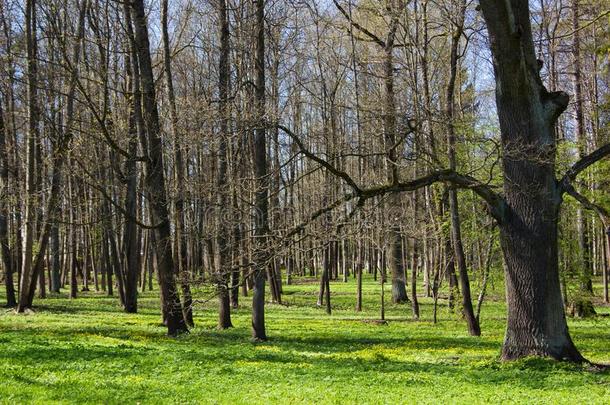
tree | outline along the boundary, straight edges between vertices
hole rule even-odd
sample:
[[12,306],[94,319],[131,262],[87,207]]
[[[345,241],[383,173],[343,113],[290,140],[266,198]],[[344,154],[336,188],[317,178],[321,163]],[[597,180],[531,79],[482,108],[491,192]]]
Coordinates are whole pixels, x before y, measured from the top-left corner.
[[[457,264],[462,296],[463,312],[468,325],[470,334],[474,336],[480,336],[481,332],[479,323],[474,313],[471,297],[470,284],[468,275],[465,255],[462,241],[461,228],[457,191],[454,186],[450,185],[448,191],[449,206],[451,221],[451,236],[455,260]],[[450,58],[450,75],[447,87],[446,104],[447,128],[447,137],[449,164],[450,170],[457,170],[456,151],[456,139],[454,103],[455,87],[458,65],[459,43],[463,33],[464,20],[466,11],[466,1],[460,0],[453,10],[457,22],[452,26]]]
[[148,142],[145,175],[148,201],[150,205],[151,221],[155,226],[155,249],[157,261],[158,277],[161,293],[162,304],[167,323],[168,335],[175,336],[188,331],[183,314],[183,310],[176,284],[170,232],[170,220],[168,210],[165,182],[164,163],[156,96],[155,84],[150,53],[148,33],[143,0],[134,0],[132,5],[135,39],[135,43],[140,71],[140,84],[142,93],[143,115]]
[[190,327],[194,325],[192,310],[193,305],[189,282],[187,254],[187,245],[186,238],[184,204],[183,198],[184,180],[184,160],[182,151],[179,143],[178,128],[178,121],[176,104],[171,65],[170,42],[168,28],[168,0],[162,0],[162,33],[163,43],[164,65],[168,96],[170,107],[171,126],[175,141],[174,149],[175,173],[176,185],[178,193],[174,205],[176,220],[176,232],[177,256],[176,260],[183,298],[183,308],[185,320]]
[[[384,106],[383,117],[383,125],[385,145],[387,151],[387,180],[391,183],[397,182],[399,177],[399,151],[403,141],[403,135],[397,134],[397,119],[396,115],[394,51],[400,16],[406,5],[404,1],[387,1],[387,9],[390,19],[389,27],[385,39],[382,39],[352,19],[351,12],[346,11],[337,0],[333,0],[334,4],[347,19],[351,25],[379,46],[383,53]],[[405,270],[403,261],[404,253],[398,214],[401,206],[400,194],[392,194],[388,201],[388,210],[391,223],[388,235],[388,263],[392,276],[392,299],[396,304],[408,301]]]
[[503,153],[504,198],[493,201],[487,198],[499,223],[501,245],[506,263],[506,273],[508,314],[506,334],[501,356],[508,360],[528,356],[547,356],[562,360],[582,362],[584,359],[573,343],[568,330],[560,291],[557,246],[557,222],[563,195],[571,181],[582,171],[598,160],[610,154],[610,144],[581,159],[560,182],[556,180],[555,173],[556,142],[553,128],[559,116],[567,108],[569,97],[565,92],[547,92],[540,78],[540,67],[535,55],[530,19],[528,0],[482,0],[480,4],[487,25],[496,81],[496,97]]
[[30,285],[35,284],[32,256],[34,237],[34,224],[36,189],[35,166],[35,151],[39,136],[38,87],[38,73],[36,35],[36,0],[27,0],[25,13],[27,60],[28,102],[28,127],[26,173],[26,198],[25,225],[23,255],[23,268],[21,272],[18,311],[23,313],[28,306]]
[[230,69],[230,34],[226,0],[217,0],[218,15],[220,30],[219,86],[219,111],[220,129],[219,134],[218,185],[218,199],[219,225],[217,242],[219,253],[219,265],[217,279],[217,286],[219,298],[219,317],[218,328],[223,329],[232,327],[230,312],[229,279],[231,266],[230,246],[228,246],[230,231],[225,212],[229,207],[228,171],[227,167],[228,159],[228,153],[227,142],[229,138],[228,111],[228,104]]
[[7,216],[8,218],[8,205],[7,198],[9,183],[9,165],[8,160],[6,134],[7,130],[4,119],[4,114],[2,106],[2,100],[0,100],[0,188],[2,197],[0,201],[0,253],[2,256],[2,263],[4,267],[4,277],[6,292],[6,306],[10,308],[15,307],[17,303],[15,295],[13,276],[12,256],[9,244]]
[[256,125],[254,137],[254,168],[256,180],[255,202],[254,206],[255,212],[255,222],[254,259],[253,280],[254,278],[252,305],[252,329],[254,339],[263,341],[267,339],[265,328],[264,312],[265,296],[265,285],[266,269],[269,264],[268,237],[269,230],[268,199],[269,180],[267,170],[267,161],[265,105],[265,0],[256,0],[255,5],[256,48],[255,53],[255,90],[256,112]]

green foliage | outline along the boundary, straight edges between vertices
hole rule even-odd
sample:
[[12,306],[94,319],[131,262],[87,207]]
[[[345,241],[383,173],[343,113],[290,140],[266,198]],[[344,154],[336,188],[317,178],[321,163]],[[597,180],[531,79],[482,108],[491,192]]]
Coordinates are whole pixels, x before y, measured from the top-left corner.
[[[493,290],[481,313],[483,338],[468,337],[464,322],[448,312],[444,301],[439,302],[439,324],[431,324],[432,304],[431,299],[420,299],[422,321],[411,321],[409,305],[387,305],[388,326],[364,321],[377,318],[379,286],[366,276],[364,292],[364,313],[355,313],[355,281],[332,283],[333,316],[328,316],[315,305],[317,284],[300,280],[295,285],[285,286],[284,305],[267,305],[269,343],[250,342],[250,301],[241,297],[242,307],[233,314],[234,329],[217,331],[215,301],[199,306],[195,310],[197,327],[188,335],[175,339],[166,337],[160,322],[157,292],[145,293],[140,299],[140,315],[122,314],[116,299],[93,293],[83,293],[81,298],[70,301],[65,295],[40,301],[34,314],[21,316],[5,311],[0,317],[0,403],[423,403],[606,403],[610,397],[610,375],[592,373],[581,367],[536,358],[501,364],[498,358],[505,325],[505,308],[500,286]],[[593,319],[569,321],[572,335],[586,357],[599,362],[610,362],[607,334],[610,318],[598,317]],[[608,308],[598,308],[598,312],[609,314]]]

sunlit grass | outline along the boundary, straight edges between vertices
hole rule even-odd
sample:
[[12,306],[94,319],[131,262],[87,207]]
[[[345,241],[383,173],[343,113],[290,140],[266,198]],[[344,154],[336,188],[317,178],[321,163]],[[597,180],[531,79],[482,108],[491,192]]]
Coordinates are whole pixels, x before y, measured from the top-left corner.
[[[108,298],[101,293],[86,293],[76,300],[70,300],[64,295],[36,301],[36,313],[28,315],[17,315],[5,311],[0,318],[0,401],[7,403],[89,402],[94,403],[295,403],[479,403],[483,402],[572,403],[608,403],[610,399],[610,375],[593,373],[580,366],[562,364],[546,360],[528,359],[511,363],[501,363],[498,359],[504,330],[505,308],[498,291],[492,293],[482,312],[482,338],[469,337],[459,313],[448,312],[445,300],[439,303],[439,324],[432,324],[432,300],[421,298],[422,320],[412,321],[410,305],[387,305],[387,325],[363,321],[379,318],[379,285],[366,278],[363,313],[355,313],[355,282],[332,282],[333,315],[328,316],[316,304],[317,283],[303,283],[285,287],[284,305],[267,305],[268,343],[250,342],[250,304],[247,298],[240,297],[241,308],[233,313],[234,328],[226,331],[216,330],[216,302],[212,301],[197,306],[195,312],[197,326],[189,334],[175,339],[166,337],[160,320],[157,290],[140,296],[140,314],[122,314],[116,298]],[[610,363],[610,316],[601,316],[588,320],[570,320],[570,327],[575,341],[585,356],[594,361]],[[597,307],[598,313],[609,315],[609,309]],[[198,298],[207,298],[202,291]]]

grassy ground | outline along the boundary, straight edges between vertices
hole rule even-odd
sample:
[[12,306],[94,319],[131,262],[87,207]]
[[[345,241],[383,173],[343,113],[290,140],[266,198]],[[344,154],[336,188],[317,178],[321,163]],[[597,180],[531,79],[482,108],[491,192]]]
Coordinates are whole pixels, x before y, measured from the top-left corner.
[[[410,306],[387,306],[387,326],[362,320],[378,318],[378,285],[367,279],[365,285],[365,312],[354,313],[354,281],[332,283],[334,315],[328,316],[315,305],[317,284],[301,284],[285,287],[285,306],[267,305],[268,343],[250,342],[249,301],[240,297],[243,306],[232,315],[235,328],[225,331],[216,330],[215,301],[196,307],[196,326],[189,335],[173,339],[165,336],[165,329],[160,327],[157,291],[140,297],[141,313],[134,315],[122,314],[115,299],[93,292],[71,301],[63,295],[37,301],[36,313],[23,316],[4,311],[0,317],[0,403],[90,402],[95,403],[497,403],[610,403],[610,375],[590,372],[582,367],[535,359],[501,364],[498,357],[504,329],[505,309],[501,300],[486,302],[482,314],[482,338],[468,337],[464,322],[441,305],[438,325],[431,324],[432,300],[422,299],[422,320],[411,321]],[[575,341],[586,357],[594,361],[610,363],[610,317],[603,316],[588,320],[570,320],[570,328]],[[600,313],[610,314],[609,308],[598,308]]]

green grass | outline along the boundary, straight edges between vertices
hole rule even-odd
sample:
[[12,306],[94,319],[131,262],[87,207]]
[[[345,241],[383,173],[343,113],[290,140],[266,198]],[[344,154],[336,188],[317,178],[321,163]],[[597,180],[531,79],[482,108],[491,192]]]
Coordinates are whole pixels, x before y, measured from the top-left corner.
[[[367,279],[365,285],[365,312],[354,312],[354,281],[332,283],[334,315],[328,316],[315,306],[317,285],[312,283],[285,286],[285,306],[267,305],[268,343],[250,342],[250,302],[240,296],[242,307],[232,314],[235,328],[225,331],[216,330],[215,301],[198,304],[195,311],[197,327],[188,335],[169,339],[160,325],[157,291],[140,296],[140,314],[134,315],[122,314],[115,298],[109,298],[100,293],[89,293],[70,301],[64,295],[36,301],[36,312],[27,316],[4,311],[0,317],[0,403],[299,403],[588,403],[610,403],[610,374],[590,372],[581,367],[537,358],[502,364],[498,358],[504,330],[505,308],[500,298],[485,303],[482,314],[482,338],[468,337],[464,321],[448,311],[444,302],[440,302],[439,323],[431,324],[432,300],[422,299],[422,320],[412,321],[410,305],[387,305],[388,325],[364,322],[378,317],[378,285]],[[601,316],[590,320],[570,320],[571,334],[584,355],[593,361],[610,363],[610,317]],[[608,314],[609,308],[598,308],[598,312]]]

